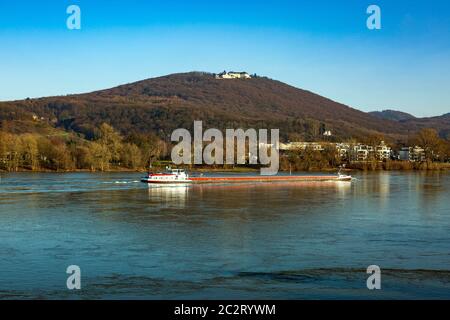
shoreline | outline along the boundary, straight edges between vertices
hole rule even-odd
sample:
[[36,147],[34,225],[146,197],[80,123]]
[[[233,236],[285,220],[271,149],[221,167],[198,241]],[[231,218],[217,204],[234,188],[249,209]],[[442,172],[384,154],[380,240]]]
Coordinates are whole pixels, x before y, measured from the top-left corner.
[[[53,170],[45,169],[33,170],[20,168],[19,170],[12,171],[0,170],[0,174],[17,173],[122,173],[141,173],[145,174],[149,170],[142,168],[135,169],[123,168],[114,168],[102,171],[98,170],[79,169],[69,170]],[[343,168],[342,171],[347,173],[352,172],[450,172],[450,164],[441,164],[436,167],[430,168],[397,168],[397,167],[388,169],[380,168]],[[255,173],[259,172],[259,168],[248,168],[245,167],[241,168],[234,168],[230,169],[218,168],[204,168],[186,169],[190,172],[199,173],[211,172],[218,173],[222,172],[225,173]],[[309,173],[325,172],[330,173],[339,171],[339,168],[326,168],[320,169],[317,168],[309,170],[292,170],[292,172]],[[152,171],[164,171],[166,168],[154,167]],[[289,172],[289,170],[279,170],[279,172]]]

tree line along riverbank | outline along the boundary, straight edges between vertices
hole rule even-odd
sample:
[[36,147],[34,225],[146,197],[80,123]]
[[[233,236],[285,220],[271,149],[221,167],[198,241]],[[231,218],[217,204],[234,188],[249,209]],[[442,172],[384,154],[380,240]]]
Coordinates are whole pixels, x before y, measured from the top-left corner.
[[[170,159],[171,144],[153,134],[131,133],[127,135],[122,135],[108,124],[104,123],[96,130],[93,138],[88,140],[78,134],[64,132],[64,134],[46,135],[35,133],[14,134],[0,131],[0,171],[7,172],[49,172],[53,171],[62,172],[91,171],[109,172],[116,171],[147,171],[151,163],[155,170],[162,169],[171,164]],[[392,160],[379,161],[374,159],[366,161],[353,161],[349,162],[342,159],[335,148],[327,147],[320,151],[307,148],[303,150],[293,150],[280,154],[280,171],[333,171],[345,164],[348,170],[445,170],[450,169],[450,151],[449,142],[440,138],[429,130],[426,135],[422,135],[419,142],[424,145],[427,151],[425,161],[416,162]],[[259,170],[259,167],[247,165],[228,165],[196,166],[185,166],[188,170],[243,172]]]

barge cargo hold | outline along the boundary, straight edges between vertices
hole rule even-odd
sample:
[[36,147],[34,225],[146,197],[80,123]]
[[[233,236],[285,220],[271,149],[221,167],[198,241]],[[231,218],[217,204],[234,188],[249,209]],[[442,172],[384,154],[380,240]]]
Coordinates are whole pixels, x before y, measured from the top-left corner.
[[191,177],[190,180],[194,183],[206,183],[223,182],[227,183],[240,182],[286,182],[293,181],[291,182],[308,181],[316,181],[314,182],[323,181],[351,181],[352,177],[344,175],[340,176],[336,175],[319,175],[315,176],[240,176],[206,177]]
[[328,181],[326,182],[335,181],[351,181],[352,177],[348,175],[343,175],[339,173],[338,175],[281,175],[273,176],[260,176],[262,175],[248,176],[237,175],[231,176],[189,176],[183,169],[171,169],[167,172],[163,173],[150,173],[145,177],[140,180],[145,183],[163,184],[184,183],[233,183],[256,182],[295,182],[308,181],[315,182]]

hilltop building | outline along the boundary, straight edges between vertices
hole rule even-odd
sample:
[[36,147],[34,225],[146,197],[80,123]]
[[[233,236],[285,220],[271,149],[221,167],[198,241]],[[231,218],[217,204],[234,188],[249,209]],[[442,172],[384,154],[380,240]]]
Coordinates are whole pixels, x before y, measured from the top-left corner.
[[252,77],[246,72],[236,72],[232,71],[228,72],[224,71],[221,73],[216,75],[216,79],[249,79]]

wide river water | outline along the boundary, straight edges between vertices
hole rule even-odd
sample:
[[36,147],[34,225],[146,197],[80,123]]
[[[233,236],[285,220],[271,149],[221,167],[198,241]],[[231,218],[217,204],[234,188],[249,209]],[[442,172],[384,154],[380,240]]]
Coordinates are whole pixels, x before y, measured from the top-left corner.
[[[22,173],[1,175],[0,186],[0,299],[30,298],[61,299],[244,299],[248,298],[293,299],[412,299],[427,298],[450,299],[450,175],[443,173],[391,173],[355,174],[356,180],[351,183],[345,182],[209,185],[166,187],[148,186],[139,182],[140,174],[130,173],[93,174],[89,173],[52,174]],[[68,290],[66,269],[70,264],[81,267],[81,290]],[[381,269],[381,290],[367,290],[368,265],[378,265]]]

